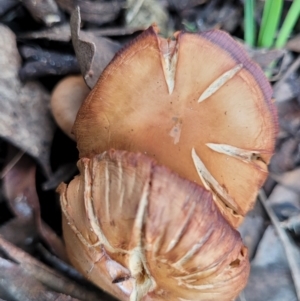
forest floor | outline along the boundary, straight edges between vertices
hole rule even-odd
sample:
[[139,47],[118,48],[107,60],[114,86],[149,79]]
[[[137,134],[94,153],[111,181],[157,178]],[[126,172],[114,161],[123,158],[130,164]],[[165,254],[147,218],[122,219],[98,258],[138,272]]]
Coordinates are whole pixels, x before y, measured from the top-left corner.
[[[73,0],[0,0],[0,224],[0,300],[12,301],[41,300],[115,300],[85,280],[68,262],[62,237],[61,210],[56,188],[62,182],[69,182],[78,172],[76,165],[78,154],[75,142],[71,139],[55,124],[50,107],[51,95],[56,84],[69,75],[89,74],[88,85],[92,87],[103,69],[118,50],[154,23],[158,25],[163,36],[168,37],[180,30],[195,32],[216,29],[225,30],[245,46],[250,56],[269,74],[279,118],[279,131],[277,136],[275,153],[269,165],[269,177],[260,193],[254,209],[249,212],[239,230],[248,249],[251,262],[251,271],[247,287],[236,300],[241,301],[296,301],[300,295],[300,103],[300,24],[297,24],[286,46],[281,49],[269,49],[251,48],[244,44],[243,0],[153,0],[135,1],[115,0],[111,1]],[[76,3],[80,6],[81,23],[80,39],[76,36],[80,22],[74,14]],[[257,7],[257,22],[260,23],[263,5]],[[80,52],[81,38],[85,41],[85,50]],[[285,1],[285,11],[290,5],[290,1]],[[267,71],[271,64],[272,72]]]

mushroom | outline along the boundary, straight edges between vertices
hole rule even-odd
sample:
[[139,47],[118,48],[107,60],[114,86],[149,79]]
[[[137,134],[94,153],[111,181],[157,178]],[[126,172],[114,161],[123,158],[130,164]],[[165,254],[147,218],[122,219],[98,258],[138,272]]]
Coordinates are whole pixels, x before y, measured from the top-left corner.
[[155,159],[158,163],[166,166],[181,176],[202,186],[211,191],[218,207],[227,220],[235,227],[239,225],[245,215],[253,206],[258,190],[267,178],[267,166],[273,153],[277,126],[276,111],[271,99],[272,90],[262,71],[247,55],[244,49],[239,45],[225,32],[215,30],[197,34],[181,32],[175,34],[175,40],[168,40],[158,37],[156,27],[151,27],[118,53],[100,77],[96,85],[80,109],[73,129],[76,137],[80,157],[89,157],[103,152],[111,148],[143,153]]
[[74,266],[93,282],[123,301],[180,300],[210,301],[217,300],[229,301],[234,299],[245,286],[249,272],[247,253],[236,228],[253,204],[257,193],[267,176],[267,166],[273,153],[277,124],[275,108],[271,99],[272,89],[259,67],[249,59],[243,48],[224,32],[215,30],[197,34],[177,32],[174,40],[159,38],[156,27],[151,27],[116,54],[79,110],[73,129],[80,154],[78,165],[81,174],[68,184],[61,184],[58,189],[60,194],[63,213],[63,231],[68,255]]
[[68,257],[73,265],[89,279],[106,291],[123,301],[156,300],[185,300],[206,301],[221,300],[226,301],[233,300],[245,285],[249,272],[249,265],[247,251],[238,232],[229,225],[220,213],[212,199],[212,194],[202,187],[190,181],[183,179],[165,167],[157,165],[153,159],[142,154],[111,150],[90,158],[83,158],[78,163],[80,174],[68,186],[62,183],[59,189],[63,214],[63,230]]
[[74,124],[76,117],[78,111],[82,104],[84,100],[87,96],[90,91],[83,79],[81,75],[76,75],[72,76],[69,76],[61,80],[55,87],[52,94],[51,99],[51,109],[53,116],[55,120],[58,125],[67,136],[74,140],[75,138],[72,132],[72,128]]

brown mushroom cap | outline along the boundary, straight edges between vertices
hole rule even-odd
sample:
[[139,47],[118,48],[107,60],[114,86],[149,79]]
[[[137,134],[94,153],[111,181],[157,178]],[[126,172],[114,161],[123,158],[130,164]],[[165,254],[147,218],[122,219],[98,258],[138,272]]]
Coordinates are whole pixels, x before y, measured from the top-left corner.
[[148,156],[122,151],[111,151],[89,159],[83,158],[77,163],[81,173],[69,185],[63,184],[59,187],[63,212],[63,228],[67,251],[71,262],[89,279],[121,300],[167,301],[172,300],[210,301],[215,300],[232,301],[245,286],[249,272],[249,265],[247,251],[243,245],[239,233],[228,224],[215,205],[210,192],[196,184],[181,178],[166,167],[158,166],[155,161]]
[[63,130],[62,131],[72,139],[76,139],[72,133],[72,129],[79,109],[90,91],[81,75],[77,76],[69,76],[61,80],[56,86],[53,91],[51,98],[51,110],[54,118],[59,127]]
[[261,69],[251,61],[241,46],[227,34],[217,30],[196,34],[180,32],[175,35],[176,40],[166,40],[158,36],[155,28],[151,27],[118,53],[103,73],[98,82],[80,109],[73,129],[77,140],[80,157],[90,157],[112,148],[144,153],[176,172],[181,176],[203,186],[212,191],[217,205],[226,218],[235,227],[241,222],[243,217],[252,207],[258,190],[267,177],[267,165],[273,153],[277,124],[275,108],[271,100],[272,90]]

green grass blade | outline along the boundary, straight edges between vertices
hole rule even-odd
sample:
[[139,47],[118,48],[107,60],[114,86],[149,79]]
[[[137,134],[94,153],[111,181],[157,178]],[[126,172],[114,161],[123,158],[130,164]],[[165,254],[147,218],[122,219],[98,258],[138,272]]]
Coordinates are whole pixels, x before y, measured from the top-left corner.
[[263,47],[269,48],[273,46],[275,34],[277,30],[281,15],[282,11],[283,4],[283,0],[266,0],[264,8],[262,22],[259,34],[258,45],[258,46]]
[[263,14],[262,19],[260,26],[259,34],[258,39],[258,44],[259,44],[261,40],[264,33],[265,28],[266,30],[266,25],[268,21],[268,15],[270,14],[271,4],[272,6],[272,1],[266,0],[264,6]]
[[255,34],[256,36],[255,21],[254,13],[255,9],[255,1],[253,0],[245,0],[244,5],[244,39],[246,43],[247,44],[253,47],[255,44]]
[[284,47],[298,19],[300,15],[300,0],[294,0],[290,8],[281,28],[276,42],[275,45],[276,48],[280,48]]

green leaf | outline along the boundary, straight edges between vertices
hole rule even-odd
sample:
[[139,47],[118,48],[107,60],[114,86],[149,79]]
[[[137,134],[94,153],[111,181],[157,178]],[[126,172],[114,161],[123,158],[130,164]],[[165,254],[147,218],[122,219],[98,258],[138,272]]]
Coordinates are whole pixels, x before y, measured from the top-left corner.
[[248,45],[253,47],[255,44],[256,28],[255,30],[255,19],[254,14],[255,8],[255,1],[253,0],[245,0],[244,5],[244,29],[245,27],[244,39],[246,43]]
[[259,34],[258,42],[258,46],[268,48],[273,47],[275,35],[278,27],[282,11],[283,4],[283,0],[266,0],[263,13],[262,22]]
[[300,15],[300,0],[294,0],[290,8],[281,28],[276,42],[275,45],[276,48],[280,48],[284,47],[298,19]]

